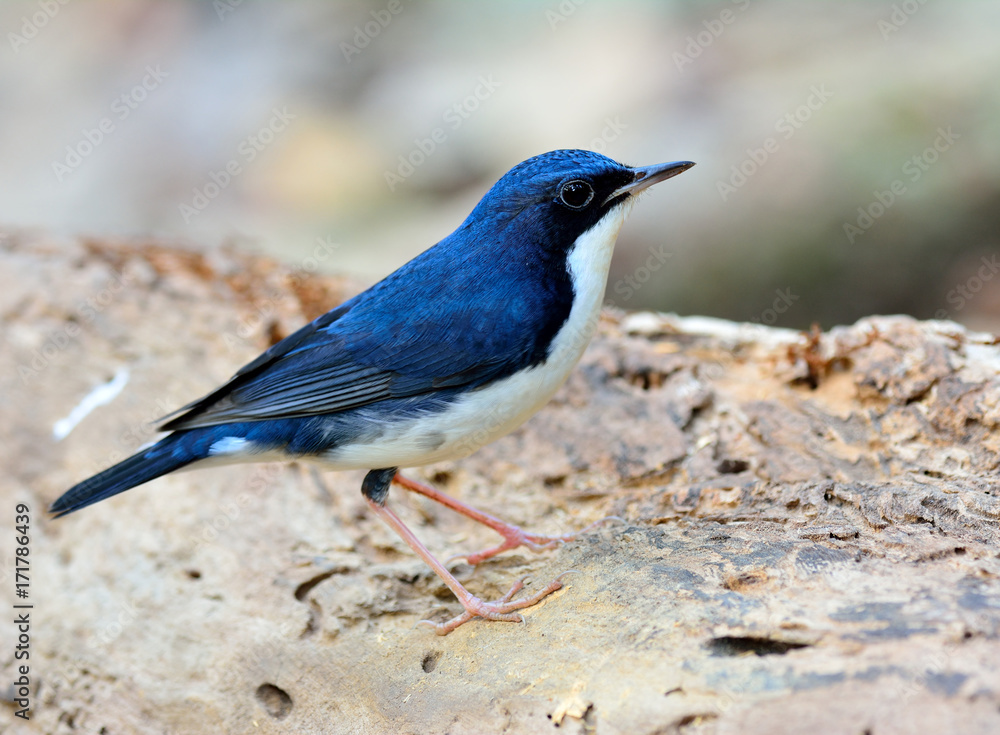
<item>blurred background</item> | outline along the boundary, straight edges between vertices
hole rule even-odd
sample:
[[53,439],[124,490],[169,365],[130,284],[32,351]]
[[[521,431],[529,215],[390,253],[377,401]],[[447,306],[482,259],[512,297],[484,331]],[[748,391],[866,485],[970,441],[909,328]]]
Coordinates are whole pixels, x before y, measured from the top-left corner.
[[554,148],[586,147],[634,165],[690,158],[698,167],[648,194],[622,231],[608,290],[609,300],[628,309],[649,308],[804,328],[817,321],[824,328],[878,312],[947,318],[1000,333],[1000,4],[993,2],[668,2],[629,3],[568,0],[535,3],[243,1],[4,1],[0,13],[0,229],[43,229],[71,235],[161,237],[200,249],[230,242],[304,268],[349,273],[371,283],[453,230],[497,177],[523,158]]

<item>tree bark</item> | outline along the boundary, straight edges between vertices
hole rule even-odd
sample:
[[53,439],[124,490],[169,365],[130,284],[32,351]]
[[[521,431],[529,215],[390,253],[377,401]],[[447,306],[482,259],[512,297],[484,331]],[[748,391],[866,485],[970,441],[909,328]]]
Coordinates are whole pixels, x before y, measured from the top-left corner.
[[[43,511],[65,488],[133,451],[154,435],[147,423],[208,391],[270,344],[357,290],[345,279],[295,272],[274,262],[221,249],[201,255],[165,244],[70,241],[13,233],[0,240],[0,300],[5,344],[0,356],[5,518],[18,501],[31,506],[32,720],[27,724],[0,707],[2,729],[19,732],[196,733],[789,733],[1000,732],[1000,346],[992,335],[970,333],[957,324],[881,316],[812,335],[701,318],[607,312],[584,360],[554,400],[521,429],[465,460],[416,470],[414,476],[531,531],[561,535],[612,514],[622,518],[550,552],[510,551],[473,569],[459,562],[457,575],[474,593],[497,597],[525,574],[529,591],[568,569],[567,587],[525,612],[525,624],[473,621],[443,638],[415,625],[421,619],[445,620],[460,610],[446,588],[363,505],[360,473],[323,474],[304,464],[231,466],[168,476],[55,522]],[[394,489],[388,500],[432,551],[444,557],[492,545],[496,537],[438,506]],[[117,377],[125,388],[56,441],[52,429],[99,386]],[[12,645],[0,651],[4,682],[16,679]],[[14,587],[10,561],[1,588],[9,611]],[[1,553],[12,559],[12,529],[6,528]]]

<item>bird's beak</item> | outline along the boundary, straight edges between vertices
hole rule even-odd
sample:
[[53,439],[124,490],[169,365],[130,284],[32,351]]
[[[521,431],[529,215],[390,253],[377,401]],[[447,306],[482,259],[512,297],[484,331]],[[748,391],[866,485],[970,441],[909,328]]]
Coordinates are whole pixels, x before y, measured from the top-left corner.
[[679,161],[634,168],[635,176],[633,181],[617,189],[605,201],[610,201],[624,194],[635,195],[648,188],[660,182],[675,176],[693,167],[695,163],[688,161]]

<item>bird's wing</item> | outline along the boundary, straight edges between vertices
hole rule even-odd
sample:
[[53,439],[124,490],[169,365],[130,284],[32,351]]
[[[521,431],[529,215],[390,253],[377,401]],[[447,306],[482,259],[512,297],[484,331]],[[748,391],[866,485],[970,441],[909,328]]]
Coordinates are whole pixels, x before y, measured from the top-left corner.
[[383,400],[410,396],[456,386],[475,387],[543,359],[546,346],[538,342],[553,329],[539,329],[535,322],[565,318],[561,309],[541,308],[539,304],[524,303],[516,284],[484,291],[481,283],[431,283],[424,279],[386,280],[287,337],[240,370],[224,386],[166,418],[163,430],[187,429],[236,422],[331,414]]

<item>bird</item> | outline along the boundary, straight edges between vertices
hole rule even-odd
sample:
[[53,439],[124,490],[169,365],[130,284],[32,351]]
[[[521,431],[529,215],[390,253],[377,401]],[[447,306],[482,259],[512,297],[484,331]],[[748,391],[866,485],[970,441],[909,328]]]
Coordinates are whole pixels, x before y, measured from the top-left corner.
[[574,537],[534,535],[399,473],[400,469],[459,459],[516,429],[548,402],[579,361],[597,326],[617,235],[640,193],[693,167],[693,161],[677,161],[642,167],[625,165],[594,151],[565,149],[539,154],[514,166],[493,185],[456,230],[366,290],[279,341],[235,373],[227,383],[160,420],[165,437],[64,492],[49,508],[58,518],[177,470],[238,462],[310,460],[330,470],[368,470],[360,488],[369,508],[401,537],[453,592],[465,611],[442,624],[426,621],[441,636],[474,619],[523,622],[520,612],[563,586],[561,575],[532,595],[516,598],[525,583],[519,579],[502,598],[487,601],[471,593],[440,563],[386,503],[391,484],[416,492],[493,529],[503,537],[501,545],[463,556],[472,566],[508,549],[524,546],[537,552]]

